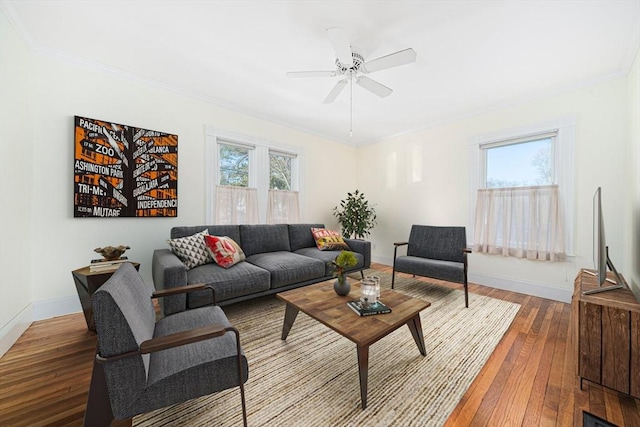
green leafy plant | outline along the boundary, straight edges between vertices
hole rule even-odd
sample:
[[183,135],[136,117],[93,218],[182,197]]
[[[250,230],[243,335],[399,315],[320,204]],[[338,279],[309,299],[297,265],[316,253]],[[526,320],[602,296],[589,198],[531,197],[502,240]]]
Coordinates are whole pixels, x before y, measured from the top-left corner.
[[376,215],[374,207],[369,204],[364,195],[356,189],[354,193],[347,193],[347,198],[340,201],[340,207],[337,206],[333,208],[333,213],[336,217],[341,225],[342,229],[342,234],[346,237],[364,238],[370,234],[370,231],[376,223]]
[[333,271],[334,277],[338,278],[341,283],[345,280],[346,269],[355,266],[357,263],[357,257],[353,252],[344,250],[337,255],[335,259],[329,263]]

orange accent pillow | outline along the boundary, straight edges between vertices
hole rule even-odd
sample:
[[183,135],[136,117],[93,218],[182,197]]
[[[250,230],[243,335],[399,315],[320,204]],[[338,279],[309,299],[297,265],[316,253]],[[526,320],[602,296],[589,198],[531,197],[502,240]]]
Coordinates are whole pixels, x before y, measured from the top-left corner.
[[335,231],[322,228],[311,228],[312,234],[316,243],[317,248],[320,250],[350,250],[349,246],[345,243],[343,239],[341,234]]
[[245,254],[238,244],[231,238],[224,236],[213,236],[205,235],[205,244],[214,261],[220,266],[224,268],[228,268],[245,259]]

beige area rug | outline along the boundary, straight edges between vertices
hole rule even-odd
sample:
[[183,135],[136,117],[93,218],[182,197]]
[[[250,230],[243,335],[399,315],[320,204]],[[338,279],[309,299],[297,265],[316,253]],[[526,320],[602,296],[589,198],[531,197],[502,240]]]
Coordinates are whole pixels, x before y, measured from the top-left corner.
[[[229,320],[240,330],[241,341],[249,363],[249,379],[245,386],[249,426],[438,426],[445,422],[509,327],[520,307],[516,304],[469,293],[470,307],[465,310],[463,291],[430,284],[403,274],[396,278],[396,290],[431,301],[432,305],[421,313],[427,356],[421,356],[408,328],[400,328],[370,347],[368,389],[368,406],[363,412],[361,405],[355,344],[302,313],[297,318],[286,341],[280,339],[285,305],[273,296],[224,307]],[[134,418],[134,426],[242,426],[239,388],[235,388]],[[381,277],[383,287],[390,287],[390,274],[374,271]]]

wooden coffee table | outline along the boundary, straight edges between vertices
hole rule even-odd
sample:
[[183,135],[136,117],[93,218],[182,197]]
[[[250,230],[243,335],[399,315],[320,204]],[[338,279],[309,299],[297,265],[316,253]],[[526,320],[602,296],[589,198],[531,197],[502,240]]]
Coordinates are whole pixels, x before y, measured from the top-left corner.
[[357,344],[357,351],[362,409],[367,407],[367,393],[369,346],[402,326],[407,325],[421,354],[425,357],[426,351],[419,312],[431,305],[428,301],[412,297],[390,290],[382,290],[380,300],[392,309],[392,313],[360,317],[347,306],[347,301],[359,299],[360,292],[359,283],[350,280],[352,289],[348,296],[340,297],[333,291],[333,280],[323,282],[279,293],[277,297],[286,302],[285,314],[281,339],[286,339],[296,318],[299,310]]

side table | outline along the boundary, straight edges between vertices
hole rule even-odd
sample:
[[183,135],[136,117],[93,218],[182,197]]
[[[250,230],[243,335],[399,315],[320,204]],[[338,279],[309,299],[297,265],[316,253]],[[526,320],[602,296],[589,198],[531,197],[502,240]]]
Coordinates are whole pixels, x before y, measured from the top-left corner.
[[[95,291],[107,281],[115,271],[115,269],[110,271],[91,272],[89,266],[88,266],[71,271],[73,276],[77,291],[82,307],[87,325],[88,329],[94,332],[96,331],[93,317],[93,313],[91,301],[91,297]],[[138,271],[139,269],[140,263],[132,262],[131,263]]]

